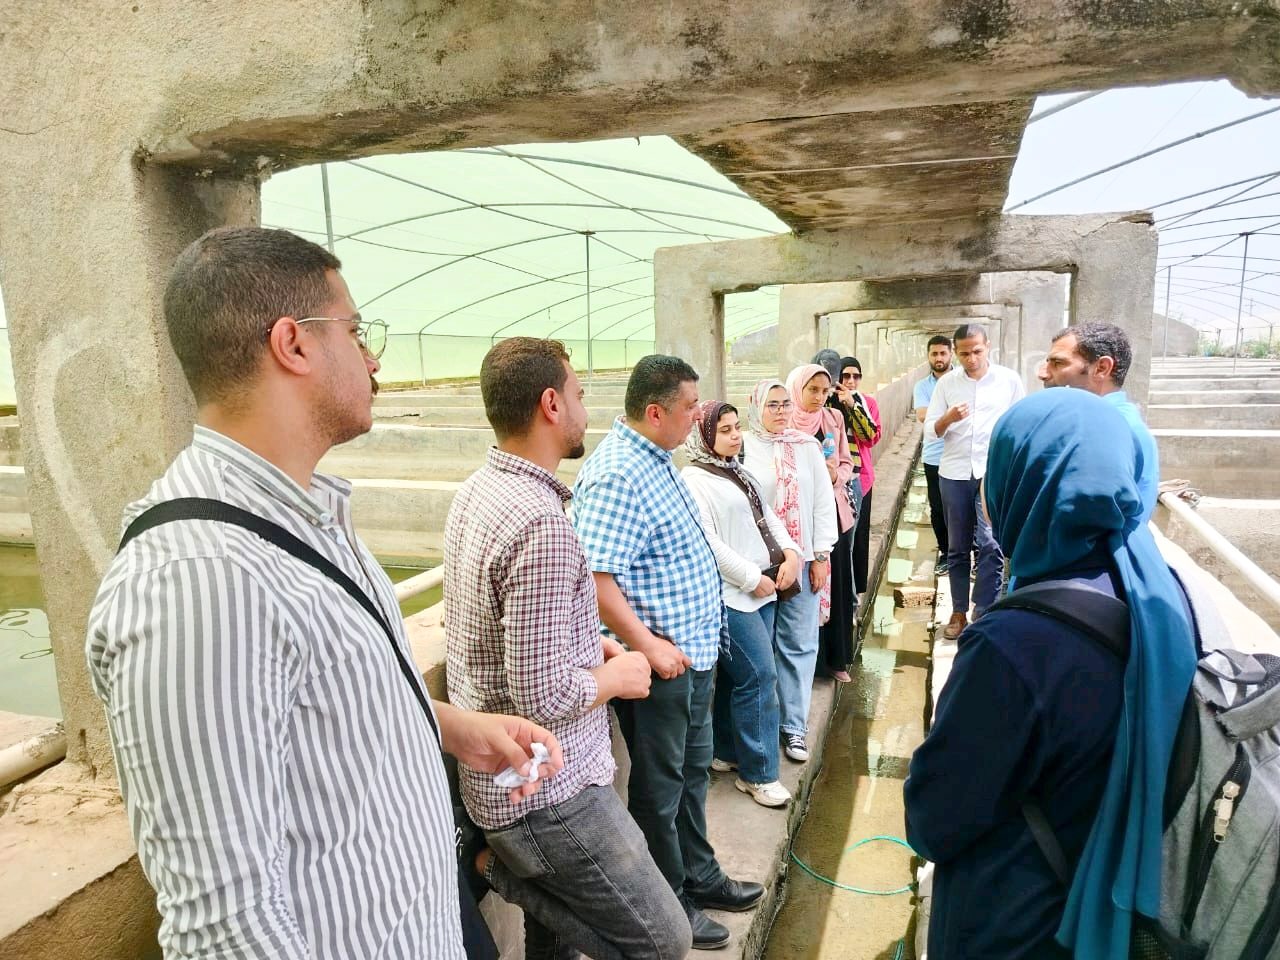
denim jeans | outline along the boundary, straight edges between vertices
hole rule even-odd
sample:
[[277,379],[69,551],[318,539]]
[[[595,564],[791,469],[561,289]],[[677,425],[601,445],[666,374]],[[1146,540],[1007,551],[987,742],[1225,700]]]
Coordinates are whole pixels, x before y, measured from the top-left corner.
[[798,583],[801,587],[800,593],[781,604],[775,614],[776,623],[774,641],[781,730],[803,736],[806,732],[819,640],[819,597],[813,592],[809,576],[809,562],[803,562],[800,568]]
[[612,700],[631,760],[627,807],[644,835],[654,862],[677,895],[705,892],[718,886],[725,877],[707,837],[705,808],[713,746],[711,711],[715,669],[702,671],[688,669],[678,677],[666,681],[654,675],[649,696],[642,700]]
[[975,479],[959,481],[942,477],[939,482],[947,521],[949,547],[948,556],[952,608],[955,613],[969,612],[970,590],[971,548],[977,550],[977,574],[972,593],[975,618],[982,615],[996,599],[1003,575],[1004,558],[994,538],[979,501],[980,481]]
[[778,734],[780,721],[774,651],[775,600],[750,613],[727,608],[730,648],[729,656],[721,655],[717,673],[713,714],[715,757],[738,763],[742,779],[754,785],[778,780],[779,752]]
[[645,839],[611,786],[589,786],[571,800],[531,812],[512,826],[485,833],[493,853],[486,868],[486,878],[501,897],[525,910],[525,955],[528,960],[570,960],[582,952],[596,960],[640,959],[680,960],[690,948],[691,932],[685,911],[646,849]]

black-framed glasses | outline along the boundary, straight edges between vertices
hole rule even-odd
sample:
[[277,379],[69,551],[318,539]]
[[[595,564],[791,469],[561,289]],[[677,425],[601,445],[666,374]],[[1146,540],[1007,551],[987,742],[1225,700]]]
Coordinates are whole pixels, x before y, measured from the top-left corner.
[[764,409],[772,413],[777,413],[791,410],[793,406],[792,401],[788,400],[782,401],[771,401],[763,404]]
[[353,323],[355,327],[354,335],[357,344],[364,354],[373,359],[379,359],[385,350],[387,342],[387,324],[380,319],[362,320],[340,317],[314,316],[297,319],[295,323],[300,324],[317,321],[335,321],[345,323]]
[[864,376],[860,373],[854,373],[846,372],[841,375],[841,380],[851,380],[860,381]]

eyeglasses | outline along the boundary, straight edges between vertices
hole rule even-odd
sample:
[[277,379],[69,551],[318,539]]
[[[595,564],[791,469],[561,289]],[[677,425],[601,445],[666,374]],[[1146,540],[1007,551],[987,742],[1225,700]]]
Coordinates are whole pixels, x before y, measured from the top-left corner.
[[354,323],[356,328],[354,332],[356,342],[362,352],[374,360],[379,359],[385,350],[387,339],[387,324],[380,320],[358,320],[350,318],[315,316],[297,319],[296,323],[301,324],[316,321],[335,321],[343,323]]
[[845,373],[841,375],[841,380],[851,380],[860,381],[863,377],[863,375],[859,373]]
[[765,410],[771,413],[777,413],[791,410],[793,406],[792,401],[788,400],[776,401],[766,402],[763,406]]

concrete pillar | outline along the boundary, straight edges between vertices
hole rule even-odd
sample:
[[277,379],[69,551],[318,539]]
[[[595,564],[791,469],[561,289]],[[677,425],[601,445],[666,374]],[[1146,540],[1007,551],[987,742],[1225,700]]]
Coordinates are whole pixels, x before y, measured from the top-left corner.
[[[658,353],[678,356],[690,363],[700,375],[699,395],[706,399],[724,396],[725,377],[724,326],[724,296],[718,293],[708,296],[703,279],[690,275],[677,280],[677,271],[670,271],[673,283],[664,287],[662,294],[664,309],[655,311],[655,349]],[[660,263],[666,259],[655,255],[655,282]],[[660,249],[657,254],[668,252]]]
[[[190,437],[195,408],[168,341],[161,314],[162,293],[173,258],[187,243],[214,225],[259,221],[258,180],[203,177],[193,170],[136,168],[126,151],[107,162],[80,147],[89,136],[78,127],[59,137],[66,149],[34,150],[29,165],[11,166],[0,182],[0,282],[4,287],[31,510],[68,744],[68,760],[86,765],[92,776],[112,773],[103,709],[89,687],[83,650],[87,615],[100,578],[119,541],[122,505],[141,496]],[[78,268],[50,275],[50,247],[57,247],[59,262]]]
[[1015,328],[1008,338],[1014,348],[1003,362],[1021,373],[1029,390],[1039,389],[1039,381],[1035,373],[1048,351],[1052,336],[1065,325],[1068,283],[1062,275],[1044,272],[996,275],[993,297],[1009,303],[1018,303],[1021,308],[1019,315],[1009,317],[1009,325]]
[[1071,320],[1073,324],[1096,320],[1112,323],[1126,329],[1132,348],[1132,366],[1124,387],[1129,399],[1144,408],[1148,402],[1152,348],[1153,281],[1157,254],[1157,238],[1154,230],[1135,222],[1116,222],[1087,235],[1071,287]]

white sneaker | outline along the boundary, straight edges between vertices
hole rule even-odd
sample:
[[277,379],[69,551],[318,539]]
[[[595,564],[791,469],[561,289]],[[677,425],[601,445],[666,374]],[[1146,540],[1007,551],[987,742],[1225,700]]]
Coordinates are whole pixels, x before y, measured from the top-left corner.
[[798,734],[790,733],[784,733],[784,753],[791,760],[802,763],[808,761],[810,755],[804,737]]
[[778,781],[774,781],[758,784],[749,783],[738,777],[735,782],[735,786],[739,791],[749,794],[756,803],[766,807],[776,808],[784,806],[792,800],[792,794]]
[[710,769],[715,772],[724,773],[738,769],[738,764],[734,762],[724,760],[717,758],[712,758],[710,765]]

